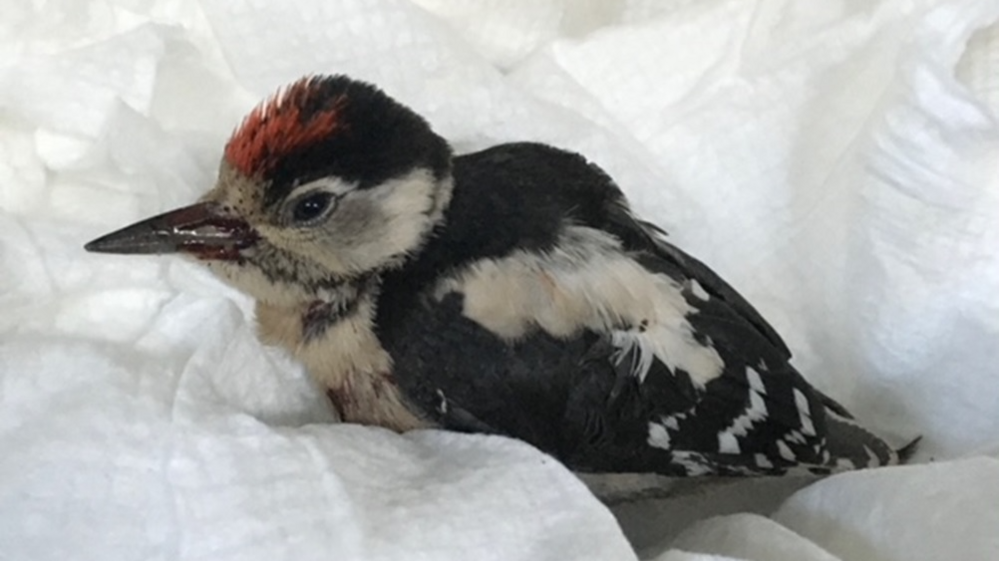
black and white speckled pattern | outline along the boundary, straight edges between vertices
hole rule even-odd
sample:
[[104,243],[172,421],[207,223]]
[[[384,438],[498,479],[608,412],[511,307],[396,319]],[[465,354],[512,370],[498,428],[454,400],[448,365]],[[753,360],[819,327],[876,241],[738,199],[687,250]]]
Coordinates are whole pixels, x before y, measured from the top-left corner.
[[[707,267],[664,241],[660,233],[633,218],[616,186],[605,175],[578,156],[536,144],[512,144],[457,158],[454,199],[442,225],[419,258],[385,278],[377,320],[378,336],[394,359],[394,374],[405,393],[446,428],[479,432],[489,431],[521,438],[552,454],[576,470],[603,472],[655,472],[672,475],[726,474],[779,474],[802,468],[820,472],[897,462],[896,454],[878,438],[829,413],[843,410],[808,384],[789,363],[790,354],[780,337],[744,299]],[[544,255],[564,250],[586,256],[588,249],[558,247],[570,227],[596,229],[619,244],[620,256],[641,264],[646,274],[661,277],[688,307],[676,320],[692,327],[693,345],[716,354],[722,362],[719,371],[689,372],[671,365],[673,357],[654,354],[656,332],[644,324],[581,328],[570,335],[549,333],[540,327],[510,341],[467,316],[466,294],[454,290],[437,299],[429,296],[441,277],[488,259],[500,262],[519,251]]]

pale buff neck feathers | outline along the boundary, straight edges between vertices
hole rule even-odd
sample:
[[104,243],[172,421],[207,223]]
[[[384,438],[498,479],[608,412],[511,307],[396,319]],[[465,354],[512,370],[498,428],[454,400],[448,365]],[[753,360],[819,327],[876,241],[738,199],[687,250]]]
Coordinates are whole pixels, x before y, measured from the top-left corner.
[[259,337],[265,343],[279,346],[287,350],[304,365],[314,380],[324,388],[343,421],[362,424],[383,426],[400,432],[432,426],[429,422],[416,416],[405,406],[403,398],[393,379],[391,359],[379,343],[372,327],[375,308],[373,294],[361,295],[352,313],[331,324],[319,334],[308,336],[305,318],[314,304],[304,303],[299,306],[281,307],[258,301],[256,307]]

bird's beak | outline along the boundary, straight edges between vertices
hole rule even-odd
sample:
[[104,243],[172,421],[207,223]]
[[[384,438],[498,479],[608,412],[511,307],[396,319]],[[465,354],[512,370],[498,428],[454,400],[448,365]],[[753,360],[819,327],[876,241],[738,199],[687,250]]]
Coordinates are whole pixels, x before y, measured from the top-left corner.
[[256,231],[244,220],[215,202],[202,202],[152,217],[103,236],[86,244],[84,248],[91,252],[125,254],[152,254],[187,253],[202,259],[233,260],[240,258],[240,251],[253,245],[259,239]]

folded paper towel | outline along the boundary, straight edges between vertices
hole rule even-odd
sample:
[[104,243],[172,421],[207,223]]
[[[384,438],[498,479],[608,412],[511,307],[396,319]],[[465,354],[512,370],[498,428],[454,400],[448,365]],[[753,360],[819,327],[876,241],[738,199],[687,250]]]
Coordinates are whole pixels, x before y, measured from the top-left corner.
[[[426,432],[400,436],[369,428],[331,425],[328,412],[294,363],[255,342],[248,302],[194,266],[174,260],[122,260],[84,255],[79,244],[110,227],[189,201],[210,185],[222,144],[245,110],[277,85],[312,72],[342,72],[375,82],[423,114],[462,151],[511,140],[536,139],[582,152],[610,171],[645,215],[668,227],[676,240],[732,280],[785,335],[805,375],[875,427],[900,438],[925,434],[922,461],[999,453],[999,398],[990,368],[999,361],[999,253],[999,123],[989,70],[999,32],[985,30],[972,40],[979,54],[961,57],[972,33],[999,18],[999,6],[988,0],[844,2],[690,1],[389,1],[55,0],[42,5],[5,0],[0,30],[0,288],[0,557],[14,559],[319,559],[627,559],[635,557],[610,514],[565,470],[522,444],[502,439]],[[706,494],[625,507],[616,512],[634,542],[665,559],[933,559],[942,552],[969,559],[999,557],[999,547],[984,529],[995,526],[995,461],[971,460],[839,476],[802,490],[783,503],[764,481],[730,484]],[[746,514],[712,519],[673,537],[698,517],[735,512],[763,512],[780,506],[773,520]],[[955,525],[929,532],[940,509]]]

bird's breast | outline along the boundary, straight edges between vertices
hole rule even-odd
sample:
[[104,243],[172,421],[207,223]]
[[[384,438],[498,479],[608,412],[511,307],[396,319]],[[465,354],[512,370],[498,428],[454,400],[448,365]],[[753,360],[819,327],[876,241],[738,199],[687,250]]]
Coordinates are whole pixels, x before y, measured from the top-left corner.
[[393,376],[391,360],[372,330],[372,304],[364,301],[359,303],[354,313],[331,324],[319,334],[309,331],[306,321],[314,312],[309,305],[289,308],[272,306],[262,302],[257,303],[258,334],[263,342],[284,348],[303,364],[313,379],[319,383],[344,422],[380,426],[400,432],[432,426],[429,422],[418,416],[404,398]]

